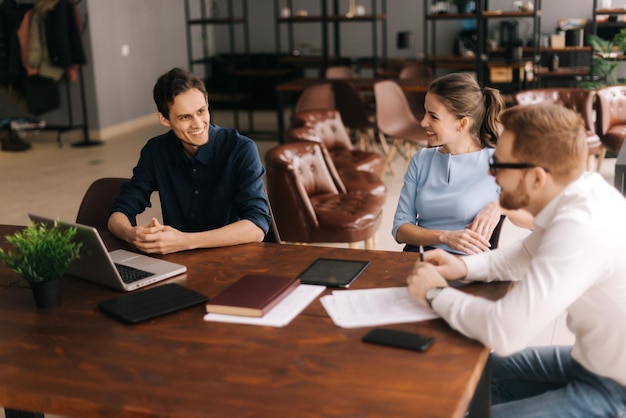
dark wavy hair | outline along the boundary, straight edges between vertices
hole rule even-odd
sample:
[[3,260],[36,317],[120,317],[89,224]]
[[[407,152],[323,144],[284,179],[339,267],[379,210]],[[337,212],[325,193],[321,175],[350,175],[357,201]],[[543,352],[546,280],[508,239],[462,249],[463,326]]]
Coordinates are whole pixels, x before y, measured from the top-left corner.
[[153,90],[153,97],[158,111],[167,119],[169,119],[169,108],[173,103],[176,96],[189,90],[196,89],[203,93],[208,102],[208,94],[204,82],[196,75],[188,71],[178,68],[173,69],[162,75],[158,79]]

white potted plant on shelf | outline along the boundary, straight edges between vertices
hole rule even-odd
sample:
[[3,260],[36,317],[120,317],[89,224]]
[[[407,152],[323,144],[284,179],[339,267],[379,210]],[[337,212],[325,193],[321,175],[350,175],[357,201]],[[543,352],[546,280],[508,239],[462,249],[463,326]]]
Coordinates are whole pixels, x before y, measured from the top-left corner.
[[23,229],[5,237],[6,241],[13,245],[13,249],[6,251],[0,247],[0,259],[8,266],[29,283],[35,299],[35,303],[38,308],[44,308],[56,306],[60,303],[60,292],[61,278],[71,264],[79,255],[83,243],[72,241],[77,232],[76,228],[60,229],[57,220],[51,228],[43,224],[34,223]]

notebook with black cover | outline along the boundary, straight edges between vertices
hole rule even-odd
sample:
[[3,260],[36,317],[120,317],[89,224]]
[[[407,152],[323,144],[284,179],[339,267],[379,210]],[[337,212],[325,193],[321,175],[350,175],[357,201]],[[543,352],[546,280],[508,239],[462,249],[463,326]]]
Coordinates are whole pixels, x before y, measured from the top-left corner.
[[175,283],[168,283],[163,285],[132,293],[122,295],[99,303],[98,307],[103,311],[124,322],[131,324],[136,324],[190,307],[206,303],[208,301],[208,297],[179,284]]

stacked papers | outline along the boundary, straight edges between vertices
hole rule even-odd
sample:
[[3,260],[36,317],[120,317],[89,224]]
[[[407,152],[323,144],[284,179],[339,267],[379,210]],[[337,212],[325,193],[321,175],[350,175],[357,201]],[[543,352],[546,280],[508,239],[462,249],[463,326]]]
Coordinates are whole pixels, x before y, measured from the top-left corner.
[[337,326],[344,328],[351,328],[420,321],[439,317],[435,312],[418,304],[409,293],[407,287],[396,287],[392,288],[383,288],[333,291],[331,295],[324,296],[320,300],[330,317]]
[[209,313],[204,316],[205,321],[223,322],[278,327],[282,327],[288,324],[317,297],[327,288],[324,286],[301,284],[262,317],[247,317],[245,316]]

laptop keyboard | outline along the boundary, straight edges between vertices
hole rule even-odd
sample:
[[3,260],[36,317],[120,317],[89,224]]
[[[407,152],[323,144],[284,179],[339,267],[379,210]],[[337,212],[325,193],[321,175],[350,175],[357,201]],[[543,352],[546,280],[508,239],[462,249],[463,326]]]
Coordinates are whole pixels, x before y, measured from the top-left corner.
[[142,279],[153,275],[153,273],[127,266],[115,263],[116,268],[118,271],[122,279],[126,283],[132,283]]

